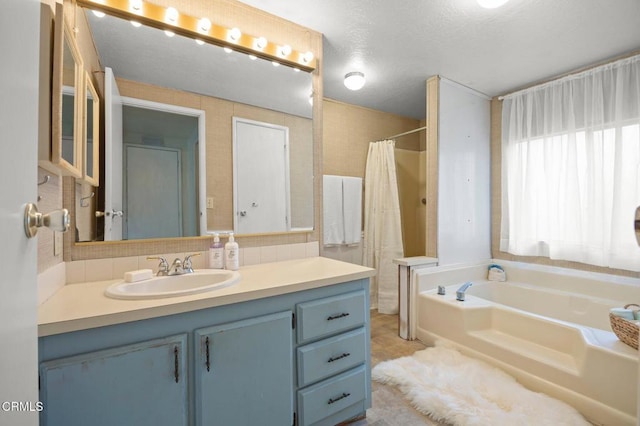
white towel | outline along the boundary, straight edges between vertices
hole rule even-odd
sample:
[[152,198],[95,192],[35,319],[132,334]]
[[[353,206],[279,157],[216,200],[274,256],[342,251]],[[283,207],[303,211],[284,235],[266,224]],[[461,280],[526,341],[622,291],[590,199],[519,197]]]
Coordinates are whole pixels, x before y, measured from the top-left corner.
[[330,175],[323,175],[323,236],[325,245],[330,245],[343,244],[344,240],[344,221],[342,209],[342,177]]
[[354,177],[342,177],[343,191],[343,206],[344,228],[344,244],[356,244],[360,242],[362,230],[362,178]]

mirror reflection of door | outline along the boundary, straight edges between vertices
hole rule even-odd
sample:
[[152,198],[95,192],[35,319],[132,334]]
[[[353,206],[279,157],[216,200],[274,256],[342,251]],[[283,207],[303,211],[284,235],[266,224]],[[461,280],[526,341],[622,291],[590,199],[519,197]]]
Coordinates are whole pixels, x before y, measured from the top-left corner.
[[234,181],[234,206],[235,212],[234,227],[237,234],[246,234],[272,232],[285,232],[290,230],[289,169],[289,131],[287,127],[233,117]]
[[123,239],[136,239],[178,237],[183,235],[182,225],[181,180],[182,170],[180,149],[140,145],[125,144],[124,157],[125,171],[123,176],[125,192],[124,203],[124,209],[127,213],[123,231]]

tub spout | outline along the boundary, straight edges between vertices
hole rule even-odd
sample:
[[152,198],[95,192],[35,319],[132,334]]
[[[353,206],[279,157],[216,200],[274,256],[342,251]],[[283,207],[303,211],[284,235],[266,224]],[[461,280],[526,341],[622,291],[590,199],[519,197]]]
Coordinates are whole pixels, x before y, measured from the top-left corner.
[[472,282],[467,282],[461,286],[456,292],[456,300],[460,301],[464,301],[465,299],[465,292],[469,287],[473,285]]

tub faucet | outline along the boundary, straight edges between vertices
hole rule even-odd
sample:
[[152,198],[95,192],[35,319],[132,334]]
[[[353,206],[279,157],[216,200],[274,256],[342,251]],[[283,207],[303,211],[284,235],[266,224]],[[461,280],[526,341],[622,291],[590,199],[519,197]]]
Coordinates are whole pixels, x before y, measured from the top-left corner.
[[473,285],[472,282],[467,282],[461,286],[456,292],[456,300],[460,301],[464,301],[465,299],[465,292],[469,287]]

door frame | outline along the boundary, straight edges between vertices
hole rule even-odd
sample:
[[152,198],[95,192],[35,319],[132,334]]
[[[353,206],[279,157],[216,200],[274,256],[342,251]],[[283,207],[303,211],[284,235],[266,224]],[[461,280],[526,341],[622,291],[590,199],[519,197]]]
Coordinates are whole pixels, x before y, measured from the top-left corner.
[[128,106],[194,117],[198,119],[198,138],[197,142],[198,148],[198,193],[197,198],[198,202],[199,224],[199,235],[204,236],[208,235],[207,228],[207,218],[206,197],[207,193],[206,186],[206,136],[205,111],[197,109],[168,104],[123,96],[121,98],[123,106]]

